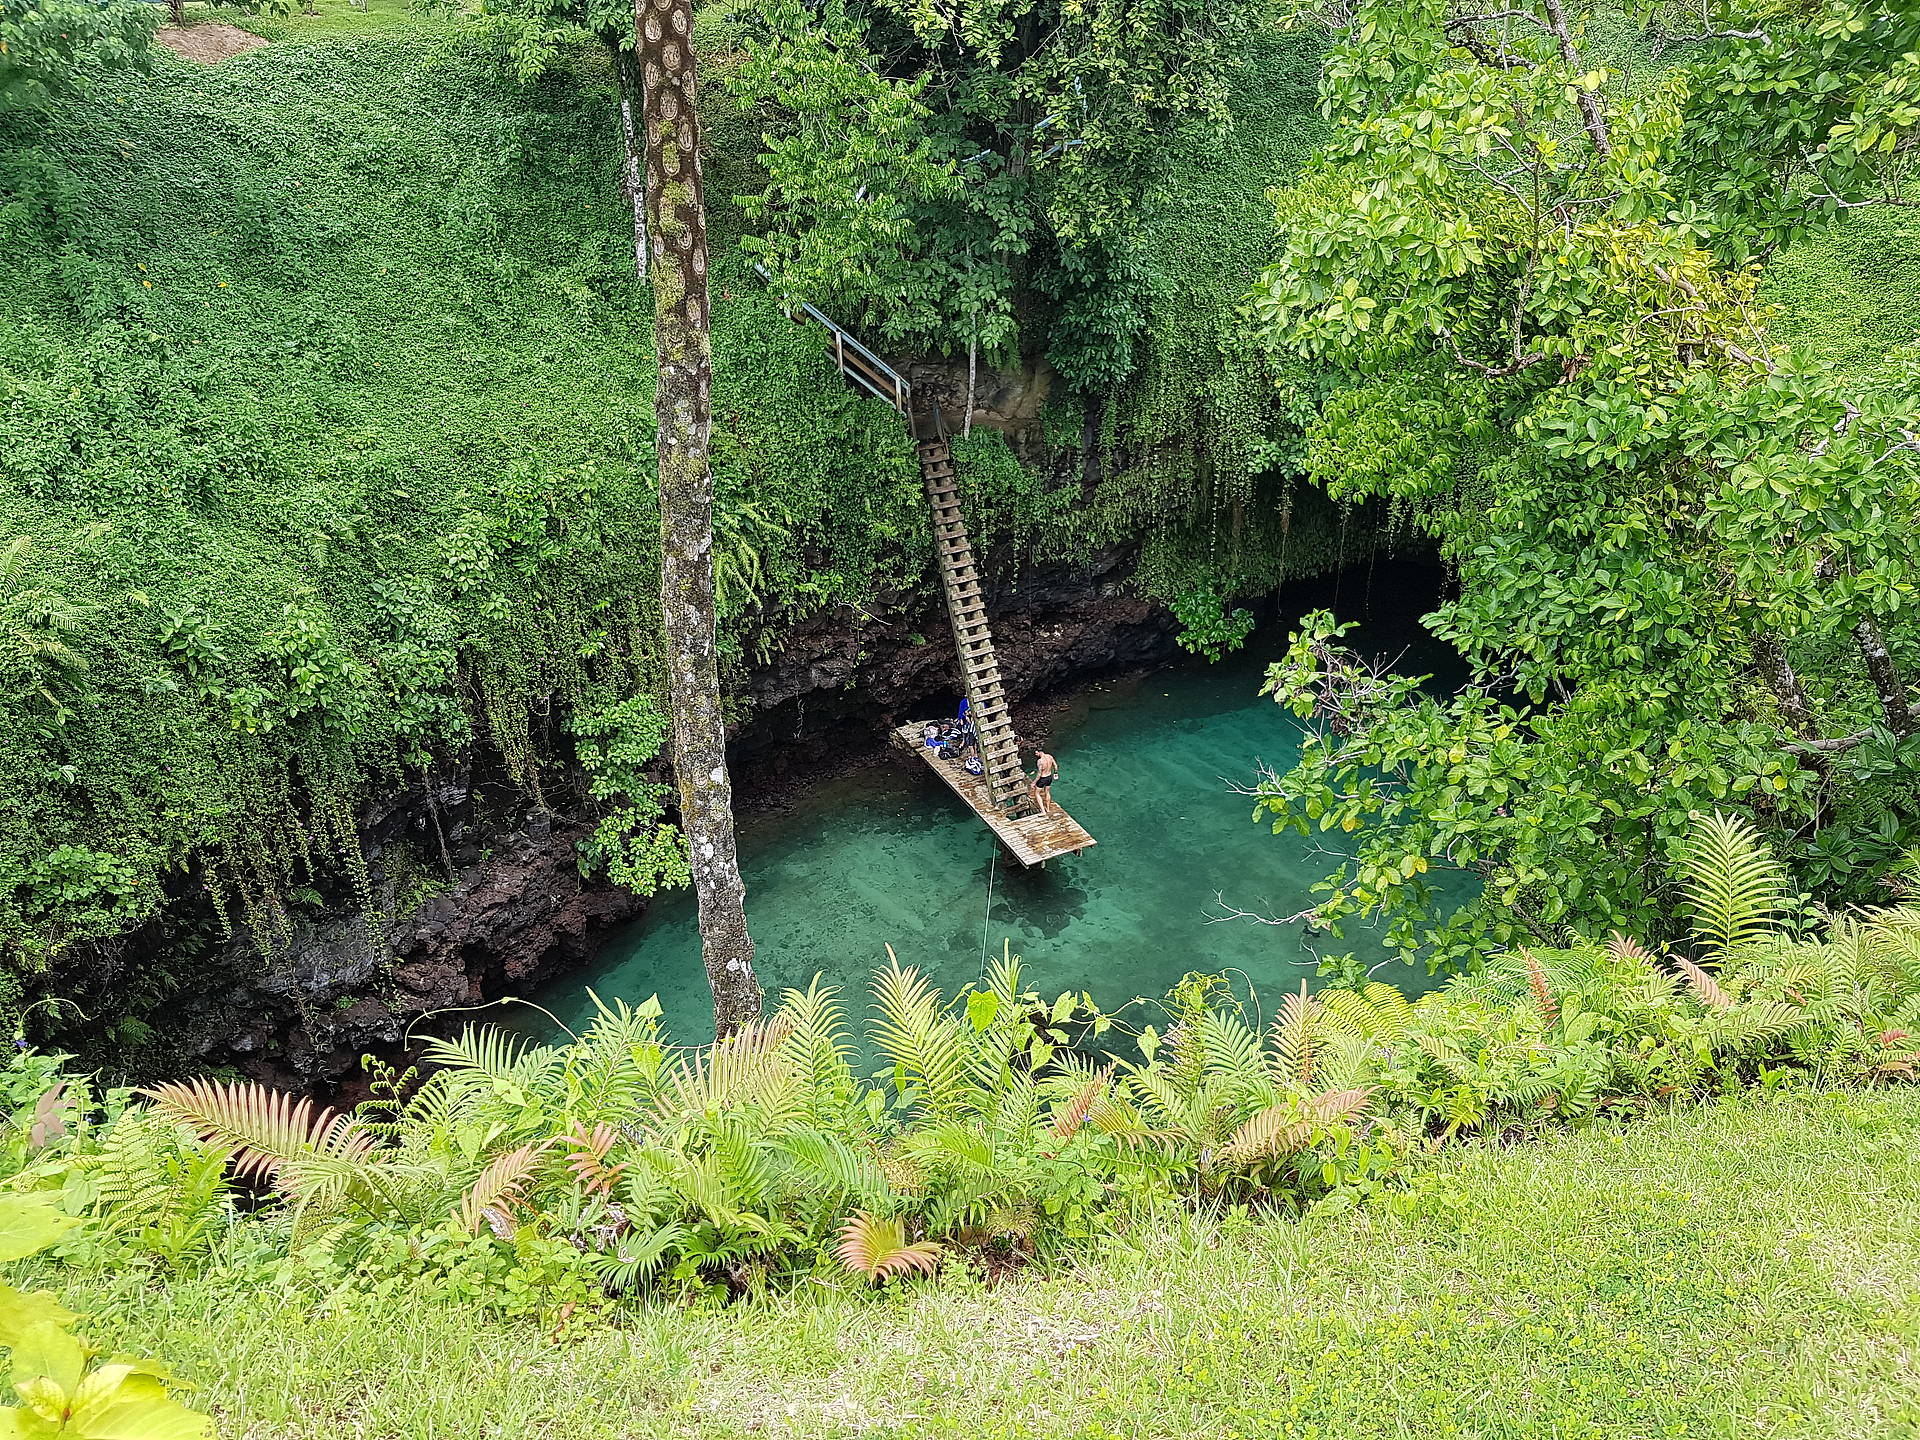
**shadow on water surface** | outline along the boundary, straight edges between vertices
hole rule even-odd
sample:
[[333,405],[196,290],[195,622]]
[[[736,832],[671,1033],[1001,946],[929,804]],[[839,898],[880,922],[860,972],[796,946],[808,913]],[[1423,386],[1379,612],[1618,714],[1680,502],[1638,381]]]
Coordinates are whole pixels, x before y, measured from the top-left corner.
[[[761,977],[771,997],[820,975],[846,989],[849,1011],[864,1012],[868,979],[888,946],[950,994],[974,981],[1004,945],[1025,959],[1030,980],[1043,994],[1085,989],[1110,1010],[1138,997],[1159,997],[1187,971],[1240,971],[1269,1015],[1281,993],[1315,974],[1319,951],[1385,960],[1378,938],[1362,932],[1337,940],[1246,920],[1220,922],[1221,908],[1285,916],[1312,904],[1312,886],[1338,863],[1321,836],[1273,835],[1231,785],[1252,783],[1262,763],[1283,769],[1297,756],[1302,727],[1258,691],[1266,668],[1282,653],[1292,619],[1330,599],[1331,580],[1282,593],[1280,622],[1262,627],[1240,653],[1212,667],[1197,661],[1139,677],[1092,685],[1055,711],[1046,738],[1062,769],[1056,796],[1099,842],[1090,852],[1026,873],[999,852],[987,829],[914,757],[888,753],[869,768],[806,788],[783,813],[744,817],[740,827],[742,863]],[[587,990],[636,1002],[658,993],[668,1034],[681,1044],[710,1040],[713,1026],[690,893],[662,895],[642,920],[611,935],[593,963],[530,997],[576,1030],[593,1015]],[[1416,624],[1438,592],[1437,571],[1409,565],[1388,604],[1377,575],[1369,597],[1376,612],[1356,639],[1366,651],[1405,656],[1403,668],[1452,679],[1458,663]],[[1418,985],[1422,976],[1395,963],[1381,973],[1401,983]]]
[[989,884],[994,885],[992,909],[988,912],[988,927],[999,926],[1010,930],[1021,925],[1047,939],[1057,938],[1087,914],[1089,891],[1072,881],[1065,864],[1024,869],[1016,864],[998,865],[991,861],[976,872],[983,893]]

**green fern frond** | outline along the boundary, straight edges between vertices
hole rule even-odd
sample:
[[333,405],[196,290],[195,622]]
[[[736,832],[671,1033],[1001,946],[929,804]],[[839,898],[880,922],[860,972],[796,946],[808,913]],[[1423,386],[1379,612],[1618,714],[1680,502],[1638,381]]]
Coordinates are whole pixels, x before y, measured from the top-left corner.
[[1714,1050],[1741,1050],[1787,1034],[1805,1023],[1805,1016],[1799,1008],[1779,1000],[1764,999],[1749,1001],[1727,1010],[1717,1011],[1703,1034]]
[[1760,838],[1749,820],[1717,811],[1696,820],[1681,858],[1681,894],[1694,915],[1694,935],[1711,954],[1726,955],[1771,934],[1772,920],[1786,900],[1786,872]]
[[1027,1136],[1037,1127],[1040,1118],[1041,1098],[1038,1088],[1030,1074],[1014,1073],[1009,1076],[995,1106],[991,1122],[995,1132],[1010,1136]]
[[679,1116],[718,1116],[731,1107],[750,1104],[777,1111],[795,1098],[796,1072],[783,1047],[791,1032],[792,1020],[778,1014],[751,1023],[680,1061],[671,1071],[660,1102]]
[[987,991],[995,997],[999,1015],[1011,1017],[1019,1009],[1024,992],[1024,968],[1020,958],[1011,954],[1010,945],[1005,945],[1002,956],[989,961],[985,978]]
[[1391,1043],[1403,1037],[1411,1021],[1413,1006],[1404,993],[1395,986],[1379,982],[1370,982],[1361,993],[1373,1007],[1377,1020],[1369,1032],[1370,1037]]
[[996,1170],[996,1156],[992,1139],[975,1128],[957,1121],[940,1121],[910,1138],[908,1149],[919,1159],[968,1169],[983,1175],[990,1175]]
[[861,1212],[850,1217],[841,1230],[834,1254],[848,1270],[875,1283],[911,1273],[931,1274],[938,1266],[943,1249],[933,1241],[908,1242],[903,1222],[898,1217],[883,1219]]
[[314,1157],[351,1162],[365,1161],[373,1149],[373,1137],[347,1116],[316,1105],[310,1097],[297,1098],[251,1082],[237,1083],[198,1078],[190,1081],[164,1083],[140,1092],[163,1114],[192,1128],[204,1142],[232,1149],[235,1173],[278,1180],[291,1162]]
[[641,1234],[632,1234],[623,1239],[612,1253],[590,1255],[589,1259],[604,1284],[613,1291],[626,1290],[650,1277],[662,1266],[668,1254],[692,1233],[679,1222],[670,1222]]
[[1241,1085],[1259,1085],[1266,1079],[1266,1068],[1259,1036],[1237,1010],[1206,1010],[1195,1016],[1190,1026],[1191,1035],[1203,1058],[1203,1071]]
[[1456,1081],[1465,1081],[1471,1078],[1474,1072],[1474,1067],[1457,1045],[1448,1040],[1430,1034],[1420,1033],[1413,1036],[1416,1046]]
[[817,1130],[803,1129],[781,1135],[779,1143],[790,1163],[811,1189],[854,1200],[870,1208],[881,1204],[892,1194],[887,1175],[872,1152],[853,1148],[838,1136]]
[[877,1014],[869,1033],[876,1048],[894,1066],[901,1083],[919,1090],[923,1106],[937,1113],[953,1113],[967,1082],[968,1058],[965,1029],[959,1021],[943,1011],[938,992],[928,979],[913,969],[902,967],[888,946],[888,966],[875,972],[874,1003]]
[[815,1092],[832,1090],[852,1082],[851,1064],[854,1052],[848,1033],[844,1011],[839,1001],[840,987],[825,985],[817,974],[804,992],[788,988],[783,994],[780,1013],[791,1027],[786,1044],[796,1066]]
[[739,1213],[765,1214],[772,1211],[779,1184],[778,1170],[770,1153],[772,1147],[750,1135],[741,1127],[730,1124],[720,1128],[713,1138],[710,1159],[725,1190],[727,1206]]
[[1284,1084],[1310,1085],[1314,1082],[1317,1037],[1315,1029],[1321,1008],[1320,1002],[1308,992],[1307,983],[1303,980],[1297,992],[1291,992],[1285,997],[1271,1030],[1274,1053],[1272,1063],[1273,1075]]
[[1389,1048],[1368,1036],[1332,1035],[1322,1041],[1316,1065],[1319,1081],[1332,1088],[1343,1089],[1363,1086],[1376,1077],[1382,1062],[1389,1053]]

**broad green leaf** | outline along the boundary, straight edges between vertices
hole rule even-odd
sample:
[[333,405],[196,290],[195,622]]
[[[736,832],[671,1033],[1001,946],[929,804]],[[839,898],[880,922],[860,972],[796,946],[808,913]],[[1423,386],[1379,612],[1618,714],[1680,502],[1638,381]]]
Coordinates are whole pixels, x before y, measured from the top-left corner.
[[53,1244],[64,1233],[79,1223],[77,1219],[63,1214],[49,1202],[36,1196],[9,1194],[0,1196],[0,1261],[11,1261],[35,1254]]
[[14,1337],[11,1347],[12,1376],[16,1388],[24,1395],[28,1386],[40,1386],[42,1382],[50,1382],[69,1394],[77,1388],[92,1352],[89,1345],[59,1326],[44,1323],[28,1327]]
[[102,1367],[84,1380],[75,1395],[67,1432],[81,1440],[200,1440],[211,1433],[210,1418],[187,1409],[172,1398],[161,1380],[139,1363],[114,1363]]
[[44,1291],[25,1292],[0,1283],[0,1346],[13,1347],[36,1326],[48,1325],[61,1329],[69,1328],[78,1317],[63,1306],[54,1294]]
[[991,991],[974,991],[967,996],[966,1007],[968,1021],[976,1033],[983,1032],[992,1024],[998,1013],[999,1007],[999,997]]

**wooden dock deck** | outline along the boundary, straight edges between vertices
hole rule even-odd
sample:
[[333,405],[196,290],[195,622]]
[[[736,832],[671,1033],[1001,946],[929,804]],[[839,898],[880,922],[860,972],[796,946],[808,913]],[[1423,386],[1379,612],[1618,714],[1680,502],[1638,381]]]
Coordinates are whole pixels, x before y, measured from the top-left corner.
[[1023,866],[1032,866],[1063,855],[1076,854],[1098,843],[1056,804],[1052,816],[1034,815],[1021,818],[1008,817],[993,804],[984,778],[967,774],[957,762],[943,761],[923,743],[921,724],[912,722],[894,730],[895,742],[916,753],[975,811]]

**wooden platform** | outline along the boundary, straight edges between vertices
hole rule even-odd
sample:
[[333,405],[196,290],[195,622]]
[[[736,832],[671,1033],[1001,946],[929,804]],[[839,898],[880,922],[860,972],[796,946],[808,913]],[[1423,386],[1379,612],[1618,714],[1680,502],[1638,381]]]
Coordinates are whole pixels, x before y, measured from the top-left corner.
[[896,728],[894,741],[920,756],[975,811],[1023,866],[1032,866],[1063,855],[1076,854],[1098,843],[1075,821],[1056,805],[1051,816],[1036,815],[1015,819],[1003,814],[992,802],[983,778],[967,774],[958,762],[943,761],[923,741],[921,723],[912,723]]

